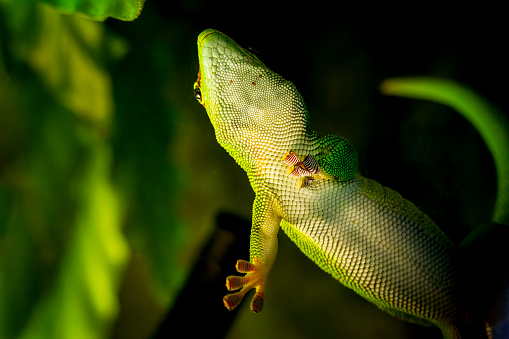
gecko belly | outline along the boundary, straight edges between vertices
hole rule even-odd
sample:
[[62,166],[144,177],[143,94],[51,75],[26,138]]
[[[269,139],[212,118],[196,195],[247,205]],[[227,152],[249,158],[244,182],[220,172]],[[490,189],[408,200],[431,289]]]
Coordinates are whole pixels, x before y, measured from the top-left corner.
[[[397,193],[371,180],[361,178],[346,182],[324,181],[313,187],[300,189],[306,191],[301,194],[297,193],[289,197],[283,205],[290,210],[288,215],[300,217],[283,220],[280,226],[308,257],[342,283],[386,311],[405,319],[421,323],[436,323],[453,316],[454,305],[452,292],[454,288],[454,277],[449,273],[454,262],[454,248],[447,238],[429,218]],[[369,194],[366,194],[366,186],[369,186]],[[412,315],[408,315],[408,310],[412,310]]]

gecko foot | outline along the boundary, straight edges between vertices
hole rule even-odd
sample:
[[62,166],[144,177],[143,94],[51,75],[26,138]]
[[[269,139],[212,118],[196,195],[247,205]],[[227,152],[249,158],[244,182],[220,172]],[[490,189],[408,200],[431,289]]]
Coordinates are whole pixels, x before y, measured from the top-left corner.
[[290,165],[289,171],[288,173],[293,176],[311,176],[319,173],[320,169],[316,160],[314,156],[310,155],[305,156],[301,162],[300,158],[292,151],[288,151],[285,155],[282,160],[286,164]]
[[261,312],[264,302],[264,291],[267,274],[266,270],[260,260],[255,257],[252,263],[247,261],[241,260],[237,260],[236,268],[239,273],[246,273],[246,275],[242,277],[238,276],[229,276],[226,280],[226,286],[229,291],[232,291],[241,288],[238,292],[226,295],[223,299],[224,305],[228,310],[232,310],[239,305],[241,301],[247,292],[254,288],[256,289],[255,295],[251,302],[251,310],[255,313]]

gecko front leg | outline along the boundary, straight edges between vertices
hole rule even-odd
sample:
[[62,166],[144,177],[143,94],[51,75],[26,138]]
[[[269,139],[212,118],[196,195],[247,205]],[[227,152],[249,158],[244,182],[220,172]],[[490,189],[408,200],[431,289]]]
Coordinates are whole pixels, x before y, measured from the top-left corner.
[[231,310],[238,306],[246,293],[252,289],[256,289],[255,295],[251,302],[251,309],[254,313],[258,313],[262,310],[264,302],[266,280],[277,256],[278,246],[277,235],[281,218],[277,211],[275,200],[268,191],[262,191],[256,196],[253,208],[253,224],[251,229],[250,246],[250,261],[238,260],[236,268],[239,273],[246,273],[245,276],[229,276],[226,280],[226,286],[229,291],[240,289],[238,292],[226,295],[223,299],[224,304],[227,309]]
[[319,151],[315,156],[307,154],[302,160],[291,150],[284,155],[282,161],[290,166],[289,171],[290,175],[303,177],[299,183],[299,188],[314,185],[318,180],[325,179],[344,181],[352,180],[356,176],[358,162],[357,153],[353,145],[347,140],[341,137],[334,135],[329,135],[318,139]]
[[317,156],[318,164],[321,170],[335,180],[346,181],[353,179],[357,173],[358,157],[355,147],[346,139],[336,135],[328,135],[319,139],[319,143],[321,151]]

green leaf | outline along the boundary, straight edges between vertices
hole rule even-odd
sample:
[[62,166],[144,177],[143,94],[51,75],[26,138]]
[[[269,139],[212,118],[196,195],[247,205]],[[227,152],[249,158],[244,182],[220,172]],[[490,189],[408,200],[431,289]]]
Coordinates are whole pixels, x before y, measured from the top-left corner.
[[480,95],[466,87],[449,80],[430,77],[390,78],[381,84],[381,89],[384,94],[419,99],[429,100],[449,106],[461,113],[476,128],[487,145],[494,159],[497,175],[497,196],[492,221],[500,224],[509,225],[509,123],[506,117],[488,101]]
[[121,20],[128,21],[136,19],[141,12],[145,0],[39,0],[52,5],[61,11],[68,14],[75,13],[81,14],[91,19],[102,21],[109,17]]
[[33,314],[20,338],[62,338],[96,338],[105,337],[110,324],[118,310],[118,304],[116,299],[118,283],[128,255],[128,248],[121,231],[119,200],[116,192],[110,182],[110,149],[97,140],[89,148],[89,161],[76,187],[77,201],[74,233],[69,241],[59,274],[50,291],[34,310]]
[[0,135],[0,238],[0,338],[104,338],[118,312],[118,285],[129,254],[126,240],[121,231],[124,212],[120,208],[121,197],[112,183],[111,148],[107,133],[114,108],[110,76],[107,70],[111,34],[105,33],[105,25],[77,16],[64,15],[49,5],[23,0],[0,5],[0,28],[2,32],[2,54],[10,63],[6,70],[8,77],[0,77]]

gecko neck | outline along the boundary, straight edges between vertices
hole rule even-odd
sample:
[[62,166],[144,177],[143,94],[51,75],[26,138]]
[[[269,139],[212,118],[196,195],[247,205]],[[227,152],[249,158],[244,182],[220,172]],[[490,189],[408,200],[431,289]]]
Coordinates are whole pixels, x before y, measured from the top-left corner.
[[300,150],[299,156],[304,157],[305,155],[317,153],[319,146],[317,133],[310,129],[297,132],[291,132],[284,135],[278,134],[272,134],[270,138],[267,135],[253,134],[246,138],[232,142],[225,142],[221,144],[247,174],[252,188],[256,192],[274,180],[274,175],[288,175],[288,165],[284,164],[283,157],[289,150]]

